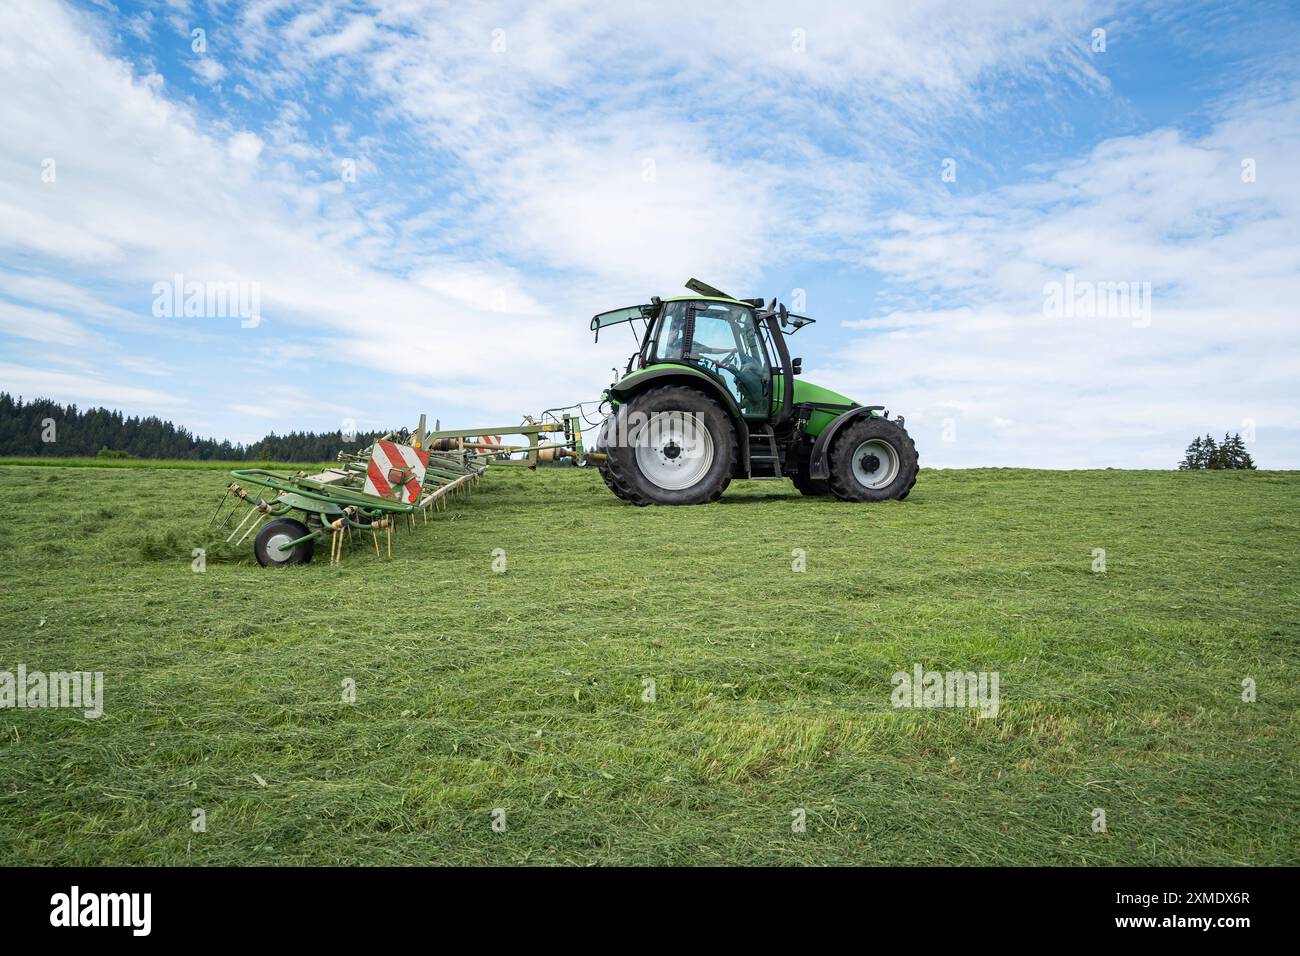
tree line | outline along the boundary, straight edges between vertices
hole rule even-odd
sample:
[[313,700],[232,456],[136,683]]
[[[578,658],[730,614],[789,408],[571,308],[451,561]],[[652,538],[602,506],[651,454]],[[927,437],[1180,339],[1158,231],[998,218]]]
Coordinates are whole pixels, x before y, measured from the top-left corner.
[[1217,443],[1211,435],[1207,434],[1203,439],[1198,436],[1191,442],[1186,450],[1184,459],[1179,465],[1180,470],[1213,469],[1242,469],[1255,470],[1256,466],[1239,433],[1231,436],[1225,433],[1222,443]]
[[385,432],[358,433],[345,439],[341,431],[320,433],[295,431],[284,435],[271,434],[250,445],[194,436],[190,431],[154,416],[132,417],[102,407],[79,409],[75,404],[61,405],[49,399],[24,400],[0,391],[0,456],[93,457],[126,457],[158,459],[307,462],[333,460],[340,450],[367,446]]

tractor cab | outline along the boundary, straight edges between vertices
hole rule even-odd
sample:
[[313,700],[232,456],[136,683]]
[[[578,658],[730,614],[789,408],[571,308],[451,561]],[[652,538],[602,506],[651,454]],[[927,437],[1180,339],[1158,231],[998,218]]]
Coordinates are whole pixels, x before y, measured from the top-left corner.
[[[639,350],[630,357],[624,374],[660,366],[683,365],[702,371],[725,390],[745,419],[770,420],[774,410],[774,382],[779,386],[801,372],[798,359],[790,360],[782,335],[787,328],[792,332],[814,320],[789,314],[783,306],[764,309],[762,299],[735,299],[694,279],[686,285],[700,294],[663,300],[655,296],[650,303],[597,314],[590,324],[598,339],[601,328],[626,322],[641,322]],[[776,394],[775,402],[778,413],[784,396]]]

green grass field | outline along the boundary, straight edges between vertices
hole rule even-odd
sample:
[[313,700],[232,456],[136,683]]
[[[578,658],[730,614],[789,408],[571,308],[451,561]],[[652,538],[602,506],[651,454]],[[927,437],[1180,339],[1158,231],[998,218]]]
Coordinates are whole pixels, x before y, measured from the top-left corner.
[[[0,669],[103,671],[104,715],[95,721],[68,710],[0,709],[0,864],[1298,864],[1297,705],[1300,699],[1300,473],[924,471],[909,501],[865,507],[800,497],[787,483],[736,483],[715,506],[639,509],[615,501],[593,470],[495,471],[427,525],[397,539],[392,563],[355,544],[334,569],[322,547],[314,564],[272,572],[215,543],[203,528],[226,480],[219,470],[0,465],[0,488],[9,518],[0,528]],[[994,718],[959,709],[893,709],[891,675],[919,663],[928,669],[999,672],[1001,708]],[[191,571],[191,548],[208,547],[206,572]],[[1106,549],[1106,573],[1093,573],[1093,549]],[[807,571],[792,571],[793,549],[806,549]],[[506,573],[491,570],[495,548],[506,550]],[[1106,832],[1093,832],[1093,808],[1106,811]],[[342,701],[344,679],[356,681],[356,703]],[[1246,677],[1257,682],[1257,701],[1242,701]],[[192,831],[193,810],[204,810],[207,832]],[[505,809],[505,832],[492,830],[493,809]],[[796,809],[803,808],[807,832],[791,832]]]

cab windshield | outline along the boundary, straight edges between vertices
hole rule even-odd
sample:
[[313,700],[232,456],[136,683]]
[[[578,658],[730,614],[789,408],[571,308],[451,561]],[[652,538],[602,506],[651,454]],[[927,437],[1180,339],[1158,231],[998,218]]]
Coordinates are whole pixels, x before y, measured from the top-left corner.
[[[757,333],[752,308],[725,302],[679,300],[665,303],[655,331],[650,358],[652,362],[681,362],[697,366],[721,380],[746,416],[767,416],[770,406],[771,371],[768,358]],[[692,311],[694,315],[693,332],[687,341],[689,327],[688,316]]]

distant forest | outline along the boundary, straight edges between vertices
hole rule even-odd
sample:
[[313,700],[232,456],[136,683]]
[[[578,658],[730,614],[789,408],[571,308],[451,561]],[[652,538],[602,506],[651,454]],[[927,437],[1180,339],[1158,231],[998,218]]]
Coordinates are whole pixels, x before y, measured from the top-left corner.
[[250,446],[195,436],[185,429],[156,417],[130,417],[101,407],[82,410],[75,405],[60,405],[46,398],[27,402],[0,391],[0,456],[91,457],[95,456],[119,458],[307,462],[333,460],[340,450],[364,447],[384,432],[359,433],[345,440],[341,431],[323,433],[291,432],[282,436],[273,433]]

